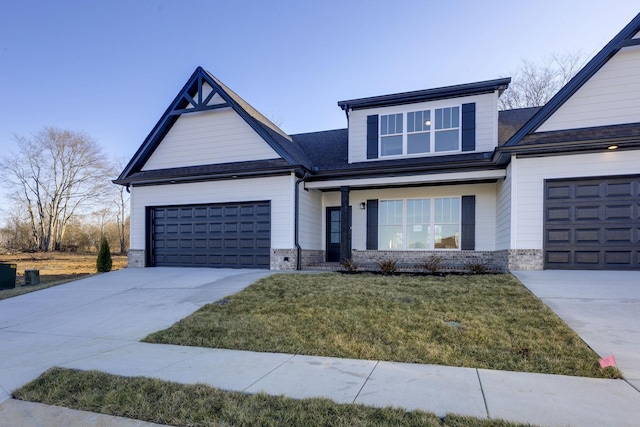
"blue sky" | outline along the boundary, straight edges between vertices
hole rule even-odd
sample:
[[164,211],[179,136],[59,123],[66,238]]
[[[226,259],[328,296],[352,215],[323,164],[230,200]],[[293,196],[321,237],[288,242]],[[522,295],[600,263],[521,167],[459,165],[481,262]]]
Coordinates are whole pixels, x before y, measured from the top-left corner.
[[11,150],[13,134],[28,136],[47,126],[84,131],[97,140],[109,156],[131,157],[196,67],[203,66],[264,114],[281,123],[281,128],[290,134],[346,127],[346,118],[336,103],[341,100],[470,82],[509,76],[523,57],[537,62],[550,54],[580,50],[589,56],[601,48],[638,13],[636,1],[610,0],[605,2],[588,0],[412,1],[347,0],[299,1],[242,1],[58,0],[54,1],[0,0],[0,152]]

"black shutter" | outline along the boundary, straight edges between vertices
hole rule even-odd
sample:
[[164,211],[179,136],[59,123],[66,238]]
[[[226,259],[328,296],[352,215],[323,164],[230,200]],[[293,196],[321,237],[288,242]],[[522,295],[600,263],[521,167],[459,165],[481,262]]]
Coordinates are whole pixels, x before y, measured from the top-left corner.
[[367,221],[366,228],[367,226],[366,249],[369,250],[378,250],[378,199],[373,199],[371,200],[367,200]]
[[378,158],[378,115],[371,115],[367,117],[367,159],[373,159]]
[[470,103],[466,104],[462,104],[462,151],[475,151],[475,128],[476,126],[475,103]]
[[475,250],[475,195],[470,196],[462,196],[462,211],[461,238],[461,250]]

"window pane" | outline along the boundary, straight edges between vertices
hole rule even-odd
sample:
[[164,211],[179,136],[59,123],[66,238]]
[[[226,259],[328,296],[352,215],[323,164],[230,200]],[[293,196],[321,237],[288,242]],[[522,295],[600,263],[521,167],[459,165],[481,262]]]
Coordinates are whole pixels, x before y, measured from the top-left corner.
[[388,134],[395,134],[396,132],[395,117],[396,116],[393,115],[389,116],[388,125]]
[[402,200],[388,200],[386,201],[381,201],[379,208],[379,216],[380,214],[379,223],[382,225],[402,225]]
[[[427,110],[423,112],[422,123],[423,127],[422,129],[426,131],[426,130],[430,130],[430,110]],[[429,122],[429,124],[426,123]]]
[[383,114],[380,118],[381,120],[380,131],[381,135],[386,135],[388,132],[388,116],[384,115]]
[[430,135],[429,131],[424,133],[419,133],[409,134],[407,137],[407,150],[408,154],[422,153],[426,153],[430,151]]
[[460,221],[460,198],[455,198],[437,198],[434,202],[434,249],[459,249]]
[[380,201],[379,210],[379,225],[379,249],[402,249],[402,245],[403,237],[402,233],[403,213],[403,200],[388,200],[386,201]]
[[436,109],[435,112],[435,129],[442,129],[443,116],[443,112],[442,109]]
[[429,225],[423,224],[416,224],[412,225],[407,225],[407,249],[429,249],[429,234],[430,229]]
[[459,107],[455,107],[451,108],[451,127],[455,128],[459,127]]
[[403,239],[402,232],[402,226],[381,226],[380,229],[379,245],[379,249],[402,249],[402,243]]
[[454,129],[456,130],[441,131],[435,132],[435,152],[450,151],[454,151],[459,150],[459,133],[458,129]]
[[450,108],[447,108],[443,109],[443,129],[447,129],[452,127],[451,124],[451,110]]
[[[418,114],[413,112],[409,112],[408,114],[407,112],[407,131],[410,132],[414,132],[416,122],[417,124],[418,122]],[[419,128],[415,129],[419,131]]]
[[329,242],[333,244],[340,243],[340,233],[338,233],[332,232],[330,235],[330,239],[332,240]]
[[396,114],[396,133],[402,133],[403,131],[403,114]]
[[448,225],[435,225],[435,236],[434,249],[459,249],[459,224],[450,224]]
[[398,135],[396,136],[387,136],[381,138],[381,155],[384,156],[394,155],[398,155],[402,154],[402,135]]

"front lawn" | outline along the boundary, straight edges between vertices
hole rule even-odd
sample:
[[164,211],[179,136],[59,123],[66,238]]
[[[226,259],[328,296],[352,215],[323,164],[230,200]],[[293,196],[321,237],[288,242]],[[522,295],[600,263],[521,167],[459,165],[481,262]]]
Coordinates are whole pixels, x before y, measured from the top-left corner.
[[352,426],[495,427],[523,427],[531,425],[514,423],[497,419],[483,420],[477,418],[449,415],[442,419],[431,413],[393,408],[377,408],[355,404],[338,404],[328,399],[309,399],[297,400],[280,396],[270,396],[262,393],[253,395],[221,390],[203,385],[185,385],[142,377],[123,377],[92,371],[86,372],[60,368],[52,368],[37,379],[12,393],[14,398],[157,423],[178,426]]
[[336,273],[321,274],[280,274],[263,279],[241,292],[216,303],[207,305],[168,329],[154,333],[145,338],[145,342],[246,350],[444,365],[605,378],[620,378],[620,372],[614,368],[600,369],[598,356],[560,319],[511,275],[450,275],[445,277],[417,276],[344,275]]

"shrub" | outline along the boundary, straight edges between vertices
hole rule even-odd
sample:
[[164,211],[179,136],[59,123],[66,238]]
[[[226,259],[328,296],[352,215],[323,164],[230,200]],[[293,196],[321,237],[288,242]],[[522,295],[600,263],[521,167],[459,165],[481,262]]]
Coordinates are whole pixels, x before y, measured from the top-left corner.
[[106,239],[103,236],[101,243],[100,249],[98,255],[96,264],[98,272],[107,272],[111,271],[112,265],[112,260],[109,245]]
[[472,274],[483,274],[487,273],[488,269],[487,265],[483,263],[479,262],[469,262],[471,263],[467,264],[467,268],[469,269]]
[[395,273],[397,270],[397,260],[387,259],[377,262],[377,264],[381,273],[385,275],[389,275]]
[[340,264],[344,270],[349,272],[353,272],[358,271],[359,267],[355,261],[351,258],[350,258],[343,260]]
[[433,274],[437,273],[440,269],[445,260],[439,256],[435,255],[432,255],[426,259],[423,263],[417,265],[416,267],[420,268]]

